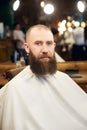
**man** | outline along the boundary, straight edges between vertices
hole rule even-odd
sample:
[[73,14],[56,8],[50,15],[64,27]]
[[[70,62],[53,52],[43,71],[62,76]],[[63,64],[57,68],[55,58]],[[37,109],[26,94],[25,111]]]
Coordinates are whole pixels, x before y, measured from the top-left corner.
[[3,87],[0,91],[0,130],[87,130],[87,97],[86,93],[82,91],[78,85],[67,75],[59,71],[58,72],[56,67],[55,52],[55,45],[52,32],[51,32],[49,28],[43,25],[36,25],[32,27],[31,27],[26,34],[26,39],[25,48],[27,52],[30,56],[30,67],[28,66],[21,72]]
[[87,23],[86,26],[84,28],[84,41],[87,46]]
[[85,28],[81,27],[81,25],[77,27],[73,30],[73,36],[75,40],[75,45],[74,43],[71,50],[72,52],[72,60],[77,61],[83,60],[87,60],[87,55],[86,57],[87,53],[86,55],[86,49],[84,45],[85,45],[84,38],[84,29]]
[[20,57],[25,58],[26,54],[24,47],[25,38],[25,34],[23,32],[19,23],[16,23],[15,25],[15,29],[13,31],[13,39],[15,47],[15,50],[13,56],[13,60],[11,61],[15,62],[16,62],[16,61],[21,59],[22,58]]

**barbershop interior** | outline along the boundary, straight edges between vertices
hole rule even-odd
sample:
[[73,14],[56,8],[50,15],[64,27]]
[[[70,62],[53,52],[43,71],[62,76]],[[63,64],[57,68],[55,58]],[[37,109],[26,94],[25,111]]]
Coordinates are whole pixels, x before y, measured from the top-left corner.
[[[32,26],[38,24],[43,24],[49,27],[51,30],[53,34],[55,43],[56,43],[55,51],[57,62],[57,69],[66,73],[80,86],[82,90],[87,93],[87,1],[85,0],[80,0],[82,1],[76,0],[0,0],[0,89],[19,73],[28,65],[30,64],[29,61],[29,56],[23,47],[23,43],[21,46],[21,42],[24,43],[25,41],[25,36],[28,29]],[[19,39],[14,35],[18,35],[14,32],[18,30],[22,31],[21,32]],[[22,46],[22,52],[21,50],[17,48],[21,48]]]

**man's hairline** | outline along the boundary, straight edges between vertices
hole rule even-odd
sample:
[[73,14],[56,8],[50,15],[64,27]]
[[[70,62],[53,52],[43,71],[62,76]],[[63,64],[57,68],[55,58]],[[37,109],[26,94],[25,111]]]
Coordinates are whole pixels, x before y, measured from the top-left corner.
[[26,42],[28,42],[28,40],[27,40],[31,33],[34,29],[40,30],[44,29],[42,30],[46,30],[49,31],[53,36],[53,33],[52,33],[50,28],[48,26],[40,24],[32,26],[31,26],[26,33]]

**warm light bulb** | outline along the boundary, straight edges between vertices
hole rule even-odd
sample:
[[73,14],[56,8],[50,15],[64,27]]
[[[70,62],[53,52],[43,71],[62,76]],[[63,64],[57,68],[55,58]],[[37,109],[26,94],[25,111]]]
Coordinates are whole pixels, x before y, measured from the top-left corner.
[[13,10],[15,11],[19,8],[20,4],[20,0],[16,0],[13,4]]
[[44,12],[49,15],[53,13],[54,11],[54,6],[51,4],[46,4],[44,8]]

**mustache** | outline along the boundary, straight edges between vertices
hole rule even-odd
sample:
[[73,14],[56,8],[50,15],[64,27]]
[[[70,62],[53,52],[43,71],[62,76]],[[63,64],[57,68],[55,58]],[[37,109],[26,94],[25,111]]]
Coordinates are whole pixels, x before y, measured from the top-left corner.
[[41,55],[37,58],[49,58],[50,60],[51,57],[49,55],[45,54]]

